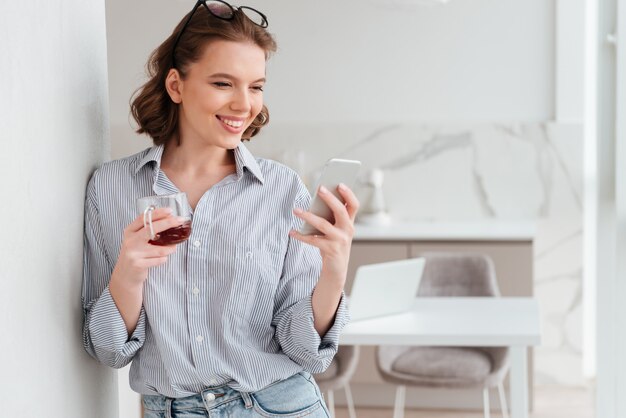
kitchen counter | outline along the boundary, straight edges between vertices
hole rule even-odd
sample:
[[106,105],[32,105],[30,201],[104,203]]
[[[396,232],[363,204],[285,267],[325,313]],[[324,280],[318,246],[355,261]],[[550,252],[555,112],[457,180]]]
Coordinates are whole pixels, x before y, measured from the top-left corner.
[[409,222],[395,223],[385,226],[375,226],[356,223],[354,241],[521,241],[533,241],[536,234],[535,222],[529,221],[490,221],[447,222]]

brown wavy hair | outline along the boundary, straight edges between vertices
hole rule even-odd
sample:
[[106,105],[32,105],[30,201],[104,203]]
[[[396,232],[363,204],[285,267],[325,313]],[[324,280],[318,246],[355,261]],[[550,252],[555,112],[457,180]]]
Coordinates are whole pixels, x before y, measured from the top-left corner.
[[[236,10],[233,20],[225,20],[214,17],[203,7],[198,7],[178,42],[173,56],[173,47],[177,37],[189,15],[188,14],[182,19],[168,38],[152,52],[146,65],[148,81],[133,93],[130,104],[132,116],[139,125],[135,132],[149,135],[155,145],[165,144],[169,139],[178,135],[179,113],[179,104],[172,101],[165,87],[166,78],[175,61],[182,80],[186,77],[191,64],[199,61],[207,44],[215,40],[223,40],[239,42],[250,42],[264,49],[266,61],[276,49],[276,43],[272,35],[265,29],[253,23],[240,10]],[[261,111],[242,135],[242,140],[249,140],[259,132],[269,121],[269,111],[264,104]]]

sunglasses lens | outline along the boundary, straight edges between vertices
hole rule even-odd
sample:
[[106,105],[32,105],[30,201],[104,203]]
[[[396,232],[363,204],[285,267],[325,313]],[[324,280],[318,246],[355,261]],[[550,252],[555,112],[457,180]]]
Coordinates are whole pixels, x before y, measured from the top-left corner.
[[221,2],[215,1],[207,1],[206,4],[211,13],[217,17],[224,19],[231,19],[233,16],[233,9],[227,5]]
[[240,11],[245,14],[247,18],[257,25],[265,28],[269,25],[265,17],[257,11],[251,8],[250,8],[243,6],[239,8]]

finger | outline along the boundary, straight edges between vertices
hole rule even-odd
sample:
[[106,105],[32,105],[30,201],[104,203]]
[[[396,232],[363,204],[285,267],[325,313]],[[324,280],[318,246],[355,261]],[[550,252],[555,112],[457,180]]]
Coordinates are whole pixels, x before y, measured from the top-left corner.
[[151,267],[155,267],[166,263],[168,259],[168,257],[158,257],[154,258],[149,258],[143,259],[137,262],[137,267],[144,269],[150,268]]
[[317,215],[311,212],[305,211],[299,208],[295,208],[293,212],[295,215],[309,224],[325,235],[332,235],[334,231],[334,226],[329,221],[324,218]]
[[125,255],[127,259],[137,262],[148,259],[165,257],[169,257],[176,249],[176,245],[166,246],[159,246],[151,244],[146,240],[138,243],[133,246],[128,248]]
[[335,225],[341,227],[350,222],[350,218],[343,202],[334,195],[327,189],[323,186],[319,187],[318,194],[322,200],[326,203],[333,213],[335,221]]
[[352,190],[344,184],[340,183],[337,189],[343,198],[345,202],[345,206],[348,213],[350,219],[354,222],[357,213],[359,208],[360,204],[356,196]]
[[315,235],[305,235],[295,230],[291,230],[289,233],[290,237],[294,238],[302,242],[312,245],[316,247],[321,247],[325,239],[325,236]]
[[152,222],[154,233],[157,234],[171,228],[177,227],[191,220],[189,218],[174,216],[170,216],[157,221]]
[[177,245],[161,246],[150,244],[146,241],[144,246],[140,254],[141,258],[149,259],[156,258],[167,257],[177,251]]
[[[152,218],[153,222],[167,217],[172,214],[172,208],[156,208],[152,213]],[[144,227],[144,214],[142,213],[130,224],[128,225],[126,229],[131,232],[136,232],[140,230]]]

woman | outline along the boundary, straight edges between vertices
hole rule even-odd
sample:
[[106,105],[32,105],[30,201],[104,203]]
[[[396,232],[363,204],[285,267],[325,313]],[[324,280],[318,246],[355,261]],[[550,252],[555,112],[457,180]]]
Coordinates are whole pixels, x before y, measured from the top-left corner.
[[[347,187],[339,187],[345,205],[323,188],[318,193],[334,212],[334,224],[307,212],[311,198],[298,176],[291,169],[272,161],[253,157],[241,142],[252,138],[270,119],[263,101],[266,60],[276,47],[263,14],[248,7],[235,8],[223,2],[200,0],[149,59],[149,79],[132,102],[132,113],[139,125],[138,132],[149,134],[155,145],[137,155],[103,164],[94,174],[87,189],[83,299],[85,313],[84,344],[87,351],[101,362],[117,369],[131,362],[130,381],[132,389],[143,395],[145,417],[225,416],[329,416],[311,373],[325,371],[337,350],[338,336],[347,319],[343,292],[358,200]],[[192,235],[182,244],[162,247],[151,244],[141,216],[137,216],[135,201],[143,196],[186,192],[192,212]],[[152,214],[155,233],[183,224],[183,220],[160,208]],[[325,234],[306,237],[296,232],[304,220]]]

